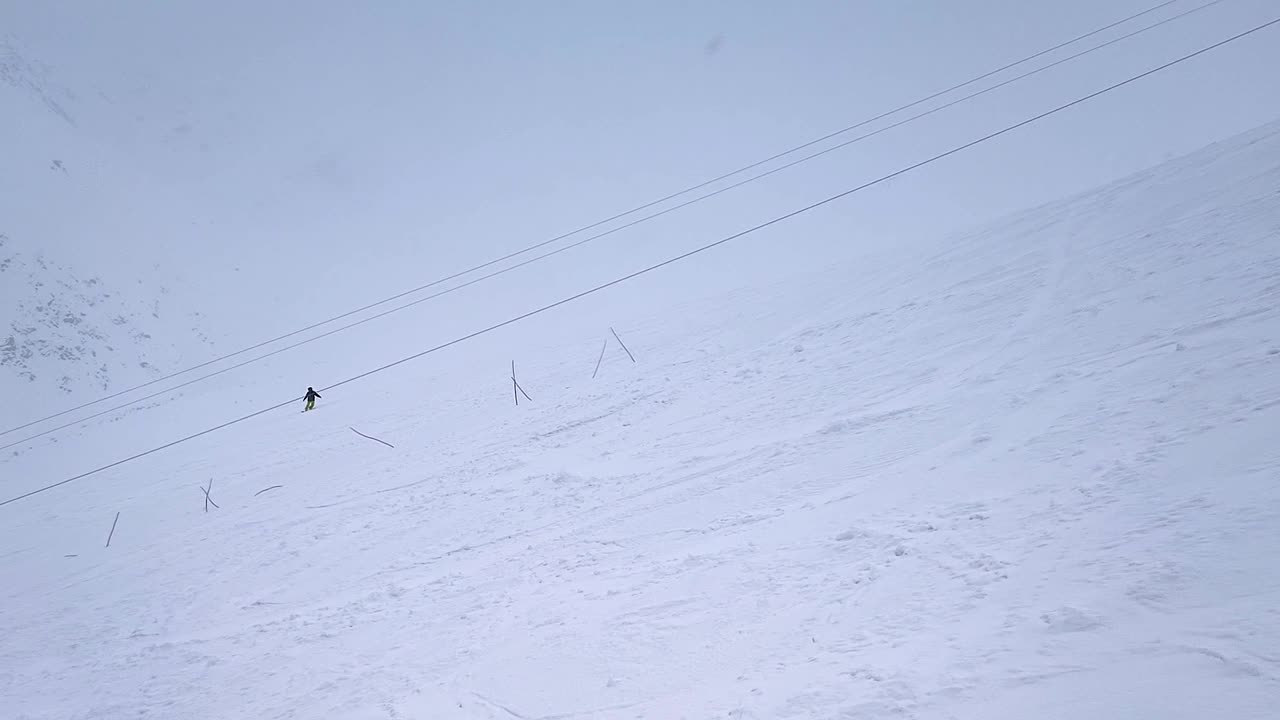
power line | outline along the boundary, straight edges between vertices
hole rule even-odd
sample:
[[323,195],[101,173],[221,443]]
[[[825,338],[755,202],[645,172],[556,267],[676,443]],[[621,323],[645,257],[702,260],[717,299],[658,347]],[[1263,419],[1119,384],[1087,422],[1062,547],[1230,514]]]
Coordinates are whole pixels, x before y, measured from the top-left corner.
[[583,239],[426,296],[218,370],[165,389],[39,432],[1,446],[0,450],[8,449],[80,424],[136,405],[333,335],[426,302],[559,254],[596,240],[721,194],[939,112],[1110,46],[1226,1],[1212,0],[1207,3],[1190,9],[1112,39],[941,105],[786,163],[745,179]]
[[[1,431],[2,436],[36,425],[206,367],[329,324],[520,256],[682,196],[898,113],[975,83],[1176,3],[1181,0],[1167,0],[1146,9],[935,93],[755,162],[601,220],[417,287],[241,349],[65,410]],[[136,400],[122,408],[191,384],[186,383],[157,394]],[[72,425],[114,411],[110,410],[81,419]],[[69,424],[52,430],[65,429]],[[1215,0],[1210,6],[1225,0]],[[4,447],[21,444],[24,440]]]
[[389,315],[551,257],[655,218],[668,214],[851,145],[942,111],[1079,58],[1219,4],[1227,0],[1212,0],[1203,4],[1112,39],[941,105],[802,157],[745,179],[602,232],[446,289],[249,359],[165,389],[39,432],[0,446],[0,450],[8,449],[167,394]]
[[916,115],[803,157],[799,159],[655,213],[650,214],[603,232],[447,289],[318,335],[154,393],[1,446],[1,451],[175,391],[222,374],[425,302],[517,269],[715,196],[871,137],[941,111],[1057,66],[1218,4],[1226,0],[1212,1],[1048,64]]
[[[322,389],[327,391],[356,381],[522,321],[681,261],[824,206],[853,194],[888,181],[1034,123],[1251,35],[1280,23],[1279,17],[1230,37],[1014,124],[893,172],[744,230],[544,306],[338,382]],[[90,476],[256,417],[296,402],[298,397],[280,403],[63,480],[0,502],[3,506]]]

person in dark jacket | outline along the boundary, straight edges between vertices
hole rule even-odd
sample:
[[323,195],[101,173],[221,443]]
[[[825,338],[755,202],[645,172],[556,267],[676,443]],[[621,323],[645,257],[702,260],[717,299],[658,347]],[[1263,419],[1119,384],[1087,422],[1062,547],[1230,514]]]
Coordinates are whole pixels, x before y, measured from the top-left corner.
[[304,412],[314,409],[316,399],[322,397],[311,387],[309,387],[304,397],[306,404]]

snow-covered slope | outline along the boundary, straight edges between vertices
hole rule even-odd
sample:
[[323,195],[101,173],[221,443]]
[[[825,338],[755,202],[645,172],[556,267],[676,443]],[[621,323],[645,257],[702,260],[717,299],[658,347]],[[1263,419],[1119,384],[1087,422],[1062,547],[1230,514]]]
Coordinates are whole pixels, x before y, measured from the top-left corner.
[[[980,232],[902,247],[869,262],[677,307],[649,306],[616,326],[637,361],[610,344],[597,379],[590,378],[604,333],[572,308],[533,323],[576,331],[578,342],[532,345],[502,332],[325,394],[316,413],[277,412],[0,509],[1,697],[14,718],[982,718],[1270,718],[1280,700],[1280,451],[1273,438],[1280,414],[1280,125],[1273,125],[1078,198],[1035,210]],[[99,425],[10,463],[2,486],[7,497],[54,479],[54,461],[114,430]],[[514,407],[500,367],[518,346],[521,383],[534,400]],[[210,394],[206,406],[223,414],[230,397]]]

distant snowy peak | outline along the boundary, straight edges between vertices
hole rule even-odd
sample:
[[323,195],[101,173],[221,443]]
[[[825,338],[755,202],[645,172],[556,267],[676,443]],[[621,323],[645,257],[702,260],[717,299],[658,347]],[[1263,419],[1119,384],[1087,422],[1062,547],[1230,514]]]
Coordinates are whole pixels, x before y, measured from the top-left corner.
[[0,233],[0,321],[0,380],[39,384],[41,390],[65,393],[107,391],[173,371],[185,356],[210,354],[212,343],[199,327],[200,313],[183,316],[166,307],[169,291],[163,287],[148,288],[139,280],[139,292],[127,294],[109,286],[99,277],[85,277],[38,254],[20,254],[9,237]]

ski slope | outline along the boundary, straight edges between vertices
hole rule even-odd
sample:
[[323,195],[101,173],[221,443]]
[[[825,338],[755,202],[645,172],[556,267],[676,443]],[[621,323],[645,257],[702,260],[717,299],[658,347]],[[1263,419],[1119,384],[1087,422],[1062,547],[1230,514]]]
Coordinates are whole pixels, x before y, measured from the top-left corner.
[[[327,393],[314,413],[280,411],[0,509],[0,691],[6,717],[34,720],[106,718],[544,719],[591,718],[1270,718],[1280,699],[1280,295],[1280,127],[1277,123],[1111,185],[967,234],[895,246],[868,261],[732,291],[672,293],[616,322],[636,362],[611,341],[596,380],[590,377],[608,327],[588,324],[570,307],[520,340],[501,332]],[[131,437],[161,437],[181,417],[216,422],[230,397],[212,394],[66,434],[0,465],[6,497],[41,485],[60,470],[87,470],[103,443],[123,455]],[[530,401],[514,407],[503,366],[513,354]]]

